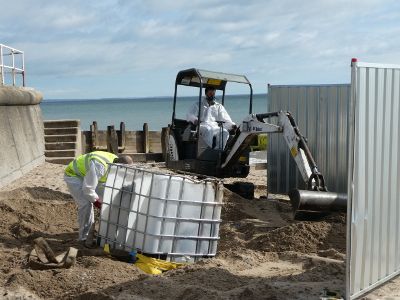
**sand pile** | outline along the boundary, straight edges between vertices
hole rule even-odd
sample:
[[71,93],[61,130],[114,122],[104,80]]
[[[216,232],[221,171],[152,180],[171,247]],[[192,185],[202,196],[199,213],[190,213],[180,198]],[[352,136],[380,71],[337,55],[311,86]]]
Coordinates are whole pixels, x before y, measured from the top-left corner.
[[0,225],[1,240],[8,245],[22,246],[39,236],[51,238],[61,233],[63,238],[77,230],[76,219],[75,205],[69,195],[43,188],[21,188],[12,191],[0,193],[0,214],[2,221]]
[[294,251],[305,253],[317,253],[322,250],[333,249],[340,253],[345,253],[346,247],[346,228],[345,215],[332,215],[318,221],[294,221],[292,217],[292,209],[288,202],[284,202],[279,200],[258,200],[249,201],[225,189],[225,198],[227,201],[223,210],[222,239],[223,243],[220,244],[220,248],[235,248],[235,242],[238,246],[259,251],[273,252]]
[[303,222],[293,224],[270,231],[255,238],[248,243],[248,246],[252,249],[264,251],[274,251],[278,252],[287,251],[296,251],[306,253],[316,253],[320,250],[334,248],[340,252],[345,252],[345,235],[346,229],[345,224],[334,224],[326,222]]
[[0,278],[6,290],[18,290],[22,287],[33,292],[40,297],[47,298],[59,298],[58,295],[65,297],[74,297],[90,289],[109,286],[120,283],[140,274],[137,269],[124,263],[97,257],[80,257],[76,266],[68,270],[30,270],[27,265],[27,255],[32,248],[33,239],[40,236],[46,238],[53,250],[61,252],[71,246],[80,248],[77,239],[76,205],[68,194],[40,187],[34,188],[21,188],[0,193],[0,217],[2,221],[0,225]]
[[[317,299],[325,287],[344,292],[344,265],[343,261],[345,248],[344,219],[337,217],[316,222],[297,222],[292,220],[291,208],[287,202],[280,200],[246,200],[227,190],[225,192],[219,247],[217,257],[157,276],[151,276],[144,274],[134,266],[105,257],[80,257],[72,269],[46,270],[42,271],[30,269],[27,265],[27,255],[32,247],[32,239],[42,235],[57,252],[72,246],[80,248],[76,241],[77,236],[76,207],[68,194],[62,180],[62,166],[49,165],[50,173],[46,173],[46,168],[35,169],[33,174],[27,174],[27,180],[22,179],[7,187],[7,191],[0,193],[0,276],[3,290],[9,297],[15,291],[24,295],[31,293],[41,298],[66,299],[70,298],[93,299],[295,299]],[[258,178],[261,187],[265,176]],[[37,178],[34,184],[30,178]]]

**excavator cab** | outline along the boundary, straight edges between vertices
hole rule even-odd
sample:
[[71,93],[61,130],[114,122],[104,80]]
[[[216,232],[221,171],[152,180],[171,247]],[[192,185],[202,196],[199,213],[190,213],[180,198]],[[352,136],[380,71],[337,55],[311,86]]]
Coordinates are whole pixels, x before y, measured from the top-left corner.
[[174,94],[172,119],[166,143],[167,147],[167,156],[166,163],[168,168],[193,173],[221,177],[246,177],[249,172],[249,157],[250,147],[243,150],[239,160],[227,168],[222,169],[220,165],[229,152],[229,147],[237,137],[240,132],[231,132],[227,144],[224,148],[214,144],[222,140],[223,128],[223,122],[218,122],[221,129],[219,133],[220,137],[218,140],[214,136],[213,144],[218,147],[209,147],[205,142],[200,133],[200,123],[196,125],[189,122],[185,119],[180,119],[176,117],[177,105],[177,98],[178,86],[189,86],[198,89],[198,99],[199,107],[197,120],[201,120],[200,116],[204,88],[211,87],[223,93],[221,99],[217,99],[223,106],[225,102],[225,89],[228,82],[245,84],[249,86],[249,114],[252,113],[253,92],[251,84],[245,75],[240,75],[216,72],[193,68],[179,71],[176,77]]

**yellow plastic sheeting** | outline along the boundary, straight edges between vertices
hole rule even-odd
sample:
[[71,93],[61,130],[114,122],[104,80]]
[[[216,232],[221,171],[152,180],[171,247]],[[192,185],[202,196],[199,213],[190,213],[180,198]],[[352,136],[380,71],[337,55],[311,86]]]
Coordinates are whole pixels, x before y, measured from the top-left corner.
[[180,263],[175,263],[149,257],[145,256],[141,254],[137,254],[136,256],[137,260],[135,263],[136,266],[146,273],[156,275],[166,271],[175,269],[183,266],[186,264]]

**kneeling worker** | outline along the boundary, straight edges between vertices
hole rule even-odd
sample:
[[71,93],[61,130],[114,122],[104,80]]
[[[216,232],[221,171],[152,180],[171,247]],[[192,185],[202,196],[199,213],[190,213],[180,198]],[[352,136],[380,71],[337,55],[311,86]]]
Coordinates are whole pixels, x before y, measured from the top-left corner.
[[132,164],[133,162],[130,156],[124,155],[114,155],[116,154],[100,151],[95,151],[90,153],[81,155],[69,163],[65,171],[64,179],[72,196],[76,202],[78,206],[79,240],[87,246],[92,246],[92,240],[86,242],[86,241],[94,223],[94,211],[93,207],[100,209],[102,201],[101,197],[103,196],[104,189],[103,185],[106,181],[108,173],[108,163]]

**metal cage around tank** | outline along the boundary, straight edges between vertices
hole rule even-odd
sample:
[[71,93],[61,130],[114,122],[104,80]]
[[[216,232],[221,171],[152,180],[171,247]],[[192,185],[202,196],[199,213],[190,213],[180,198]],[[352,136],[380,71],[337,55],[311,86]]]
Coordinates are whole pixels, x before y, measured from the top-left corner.
[[103,206],[101,212],[99,235],[102,245],[108,243],[113,248],[129,251],[136,250],[147,254],[156,255],[171,261],[188,262],[194,261],[201,257],[210,257],[215,256],[219,237],[219,229],[222,200],[223,185],[218,179],[208,178],[201,180],[196,180],[191,177],[158,172],[151,169],[132,167],[116,164],[111,164],[104,192]]

